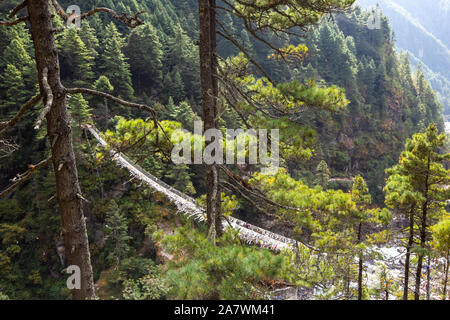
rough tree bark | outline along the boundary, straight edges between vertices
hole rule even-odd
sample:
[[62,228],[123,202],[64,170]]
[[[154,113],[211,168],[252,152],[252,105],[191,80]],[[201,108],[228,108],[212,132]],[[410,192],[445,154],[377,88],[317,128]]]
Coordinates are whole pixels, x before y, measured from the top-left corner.
[[[420,236],[420,245],[422,250],[426,247],[427,233],[428,206],[429,205],[428,201],[429,191],[429,175],[431,163],[430,154],[428,157],[427,171],[425,179],[425,189],[424,193],[425,201],[422,207],[421,225]],[[424,255],[421,251],[418,256],[418,261],[416,273],[415,290],[415,300],[420,300],[420,289],[422,272]]]
[[409,234],[408,243],[406,249],[405,265],[404,274],[404,283],[403,296],[403,300],[408,300],[409,286],[410,263],[411,249],[414,242],[414,209],[411,209],[411,211],[409,217]]
[[427,273],[427,277],[426,292],[427,300],[430,300],[431,294],[431,257],[429,254],[428,259]]
[[89,299],[94,297],[94,288],[93,277],[85,219],[83,213],[81,193],[72,142],[72,136],[68,112],[66,106],[66,97],[64,89],[60,81],[60,72],[58,55],[55,43],[51,12],[48,0],[27,0],[27,6],[35,51],[36,63],[38,71],[40,89],[45,103],[47,98],[43,80],[43,69],[48,68],[48,83],[54,98],[53,102],[47,116],[47,131],[52,147],[52,159],[56,180],[57,196],[61,218],[62,233],[64,238],[66,256],[68,265],[75,265],[79,267],[81,272],[81,289],[72,290],[72,299]]
[[[204,131],[217,128],[218,113],[217,111],[218,81],[217,74],[218,62],[216,52],[216,0],[199,0],[199,19],[200,37],[199,41],[200,49],[200,61],[201,81],[202,103],[203,113]],[[215,237],[222,235],[221,212],[221,194],[219,186],[219,170],[215,163],[210,165],[205,165],[206,173],[205,185],[207,193],[207,221],[209,229],[208,236],[212,242],[215,242]],[[214,141],[208,141],[207,146]]]
[[447,294],[447,287],[449,271],[450,261],[450,255],[448,250],[447,252],[446,262],[445,271],[445,275],[443,291],[443,295],[442,300],[446,300]]
[[[362,300],[363,290],[362,284],[363,272],[363,258],[361,254],[359,254],[358,273],[358,300]],[[362,238],[362,224],[360,221],[358,228],[358,243],[360,243]]]

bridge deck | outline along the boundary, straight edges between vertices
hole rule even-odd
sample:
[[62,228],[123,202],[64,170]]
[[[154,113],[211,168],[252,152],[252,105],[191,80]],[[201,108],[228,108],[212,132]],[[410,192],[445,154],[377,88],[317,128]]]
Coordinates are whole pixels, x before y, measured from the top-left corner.
[[[131,175],[144,182],[151,188],[156,191],[165,194],[169,200],[177,206],[179,212],[191,218],[201,221],[205,221],[206,216],[204,208],[198,206],[193,198],[170,186],[161,180],[151,174],[135,163],[125,155],[110,149],[110,152],[115,162],[129,171]],[[258,227],[233,217],[229,217],[230,224],[234,229],[238,231],[239,235],[246,243],[253,244],[276,251],[280,251],[284,249],[292,249],[296,241],[292,239],[283,236]],[[95,126],[89,125],[85,126],[96,140],[104,147],[108,147],[107,143],[103,138],[99,130]],[[225,228],[230,226],[225,220],[223,223]]]

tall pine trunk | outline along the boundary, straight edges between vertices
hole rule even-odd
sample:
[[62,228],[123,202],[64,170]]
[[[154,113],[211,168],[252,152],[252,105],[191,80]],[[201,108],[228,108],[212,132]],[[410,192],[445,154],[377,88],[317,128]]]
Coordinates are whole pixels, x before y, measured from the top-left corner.
[[[362,300],[363,290],[362,284],[363,272],[363,258],[361,252],[359,255],[358,275],[358,300]],[[361,241],[362,235],[362,224],[360,221],[358,228],[358,243],[362,242]]]
[[443,291],[443,300],[446,300],[447,294],[447,287],[449,271],[450,259],[449,251],[447,251],[446,265],[445,270],[445,275]]
[[[424,253],[419,253],[418,258],[418,262],[416,271],[415,288],[415,300],[420,300],[420,289],[422,272],[424,255],[422,254]],[[425,242],[421,240],[421,245],[423,249],[424,243]]]
[[408,300],[409,286],[410,264],[411,249],[413,245],[414,241],[414,209],[412,209],[410,213],[409,220],[409,235],[408,242],[406,250],[405,264],[404,275],[404,281],[403,300]]
[[[425,201],[422,208],[421,226],[420,235],[420,242],[421,250],[425,249],[427,237],[427,228],[428,202],[429,182],[430,160],[430,156],[428,156],[428,160],[427,171],[425,182],[425,189],[424,196],[426,200]],[[416,272],[415,293],[415,300],[420,300],[420,289],[422,272],[424,255],[422,251],[418,254],[418,263]]]
[[426,292],[427,300],[430,300],[431,288],[431,257],[429,254],[428,259],[427,276]]
[[68,265],[74,265],[79,267],[81,272],[81,289],[72,291],[72,299],[88,299],[94,297],[93,275],[91,266],[89,248],[85,219],[83,215],[81,193],[78,181],[78,176],[72,142],[72,133],[66,103],[66,97],[64,89],[60,81],[60,73],[57,49],[55,43],[51,14],[48,0],[28,0],[28,10],[38,72],[41,92],[45,98],[42,76],[44,68],[48,68],[48,83],[55,99],[47,116],[47,131],[52,147],[52,159],[56,180],[57,197],[61,216],[61,226],[64,239],[66,256]]
[[[218,85],[217,72],[218,62],[216,54],[216,0],[199,0],[200,55],[201,86],[204,130],[216,129],[218,117],[217,107]],[[206,173],[205,185],[207,194],[207,221],[209,229],[208,236],[212,242],[215,242],[216,237],[222,235],[221,212],[221,195],[219,185],[219,171],[217,165],[213,164],[211,165],[205,165]],[[206,142],[207,146],[214,141]]]

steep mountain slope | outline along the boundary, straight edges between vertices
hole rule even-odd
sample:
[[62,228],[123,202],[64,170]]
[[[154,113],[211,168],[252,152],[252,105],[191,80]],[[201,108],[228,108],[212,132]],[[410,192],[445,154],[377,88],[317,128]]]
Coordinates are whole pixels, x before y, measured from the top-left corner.
[[[311,53],[303,62],[287,66],[267,58],[270,51],[259,42],[251,41],[241,32],[242,39],[269,73],[279,81],[296,79],[305,81],[311,78],[344,87],[351,102],[348,110],[335,114],[316,110],[293,115],[306,129],[290,128],[298,139],[315,142],[311,147],[315,152],[311,160],[287,163],[292,175],[314,185],[317,164],[324,159],[332,169],[333,181],[351,182],[351,176],[360,173],[368,180],[370,190],[377,193],[379,200],[384,182],[384,170],[395,163],[406,139],[432,122],[438,122],[442,130],[441,111],[432,91],[419,72],[412,77],[408,59],[398,56],[393,47],[389,25],[384,18],[381,30],[369,30],[364,24],[368,16],[361,12],[356,15],[338,17],[337,23],[325,22],[306,41]],[[80,83],[155,106],[169,124],[189,128],[199,112],[197,22],[196,0],[122,0],[114,1],[87,0],[82,2],[83,10],[98,6],[107,6],[122,12],[148,11],[142,18],[149,23],[132,31],[120,24],[114,24],[106,14],[93,17],[83,24],[82,32],[67,31],[58,35],[63,82],[68,86]],[[120,170],[95,148],[95,144],[74,123],[74,138],[83,196],[90,201],[85,205],[95,282],[119,294],[125,280],[143,277],[158,258],[150,236],[159,223],[171,230],[182,223],[175,219],[174,211],[161,196],[143,188],[124,171]],[[68,295],[61,270],[64,264],[61,249],[59,217],[54,199],[55,190],[53,172],[48,169],[42,170],[8,198],[0,200],[0,290],[15,298],[64,298]],[[21,100],[34,94],[33,53],[24,24],[11,29],[0,29],[0,121],[4,121],[18,110]],[[11,157],[0,161],[0,189],[6,187],[14,176],[45,156],[48,145],[44,130],[37,132],[32,129],[39,110],[37,106],[11,134],[23,148]],[[184,192],[197,197],[204,193],[202,168],[197,167],[175,166],[156,153],[151,146],[127,151],[127,155],[139,160],[140,165],[160,179]],[[129,118],[147,117],[142,113],[133,113],[99,99],[74,96],[68,103],[78,123],[92,114],[99,127],[112,129],[116,132],[138,132],[144,121],[122,123],[122,131],[114,115],[122,115]],[[240,213],[253,221],[260,219],[252,207],[241,203]],[[222,121],[229,128],[242,127],[240,122],[225,112]],[[220,45],[222,55],[235,55],[229,43],[222,41]],[[242,30],[235,21],[227,20],[227,25],[236,32]],[[296,45],[304,39],[290,39]],[[65,8],[73,2],[61,1]]]
[[417,66],[421,62],[424,66],[425,72],[434,89],[438,92],[441,101],[445,107],[446,113],[450,113],[450,35],[448,31],[450,27],[450,1],[446,0],[421,1],[419,0],[359,0],[358,4],[365,8],[371,7],[378,4],[384,14],[388,16],[393,29],[395,33],[396,43],[399,48],[411,53],[413,66]]

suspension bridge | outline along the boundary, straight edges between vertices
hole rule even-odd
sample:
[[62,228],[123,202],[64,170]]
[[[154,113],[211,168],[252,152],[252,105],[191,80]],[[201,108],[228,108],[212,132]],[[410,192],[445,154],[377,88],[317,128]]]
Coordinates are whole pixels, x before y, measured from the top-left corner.
[[[197,205],[195,199],[177,190],[151,174],[137,164],[122,153],[112,149],[104,139],[101,132],[94,125],[86,125],[84,126],[100,144],[108,149],[114,161],[121,167],[127,170],[135,178],[141,181],[157,192],[164,194],[170,202],[176,205],[179,214],[182,214],[190,218],[201,222],[206,220],[206,213],[204,208]],[[246,222],[230,216],[227,221],[223,221],[224,228],[232,228],[236,230],[239,236],[246,244],[259,246],[277,252],[284,250],[294,250],[299,245],[304,245],[294,240],[253,225]],[[390,261],[395,274],[400,273],[402,269],[399,253],[401,247],[395,247],[389,248],[378,248],[382,252],[382,256]],[[368,262],[368,268],[367,279],[368,283],[374,283],[378,281],[376,275],[380,267],[375,260]]]
[[[197,205],[195,199],[170,186],[161,180],[151,174],[135,163],[124,154],[111,149],[102,136],[101,132],[94,125],[85,125],[85,127],[99,143],[101,145],[108,148],[113,159],[119,166],[128,170],[133,177],[143,182],[152,189],[165,195],[177,208],[179,213],[198,221],[206,221],[206,216],[205,209]],[[241,239],[248,244],[253,244],[275,251],[279,251],[287,249],[292,250],[298,243],[294,240],[250,224],[246,222],[230,216],[227,221],[223,221],[224,228],[231,227],[237,231]]]

